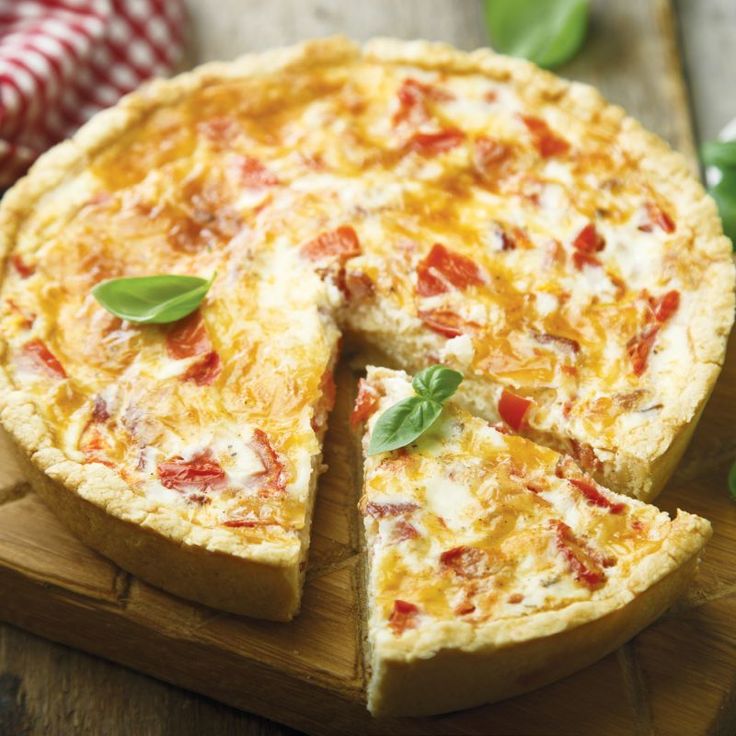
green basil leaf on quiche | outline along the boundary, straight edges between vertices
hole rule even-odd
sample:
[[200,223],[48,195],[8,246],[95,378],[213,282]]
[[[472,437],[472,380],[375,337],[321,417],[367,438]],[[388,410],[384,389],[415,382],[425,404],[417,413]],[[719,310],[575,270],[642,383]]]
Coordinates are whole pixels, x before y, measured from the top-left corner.
[[732,499],[736,502],[736,462],[731,467],[728,478],[729,492]]
[[582,45],[587,32],[590,0],[485,0],[485,17],[493,48],[502,53],[525,58],[547,68],[558,66],[572,58]]
[[379,418],[373,429],[368,450],[368,456],[401,448],[411,443],[424,433],[439,417],[443,408],[442,403],[419,396],[412,396],[401,401],[387,409]]
[[416,374],[412,382],[413,389],[418,396],[439,402],[443,402],[454,394],[463,379],[463,375],[459,372],[448,368],[442,365],[437,364],[428,367]]
[[92,292],[96,300],[108,311],[124,320],[137,323],[165,324],[176,321],[190,314],[198,308],[211,286],[215,276],[208,280],[193,276],[164,274],[141,277],[129,277],[106,280],[95,286]]

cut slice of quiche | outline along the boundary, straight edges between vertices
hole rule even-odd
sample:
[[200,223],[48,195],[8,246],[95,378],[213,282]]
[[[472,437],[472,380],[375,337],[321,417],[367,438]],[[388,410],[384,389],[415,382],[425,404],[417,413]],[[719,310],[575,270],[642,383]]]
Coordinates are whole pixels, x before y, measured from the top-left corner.
[[[652,506],[601,488],[569,458],[480,420],[450,400],[436,423],[410,447],[365,457],[364,495],[361,500],[367,551],[367,659],[371,674],[368,690],[369,709],[376,715],[427,715],[475,706],[530,690],[575,671],[612,651],[661,614],[675,599],[695,573],[699,554],[711,533],[708,521],[681,511],[674,520]],[[377,420],[385,410],[414,393],[407,373],[370,367],[357,399],[354,421],[368,421],[363,442],[366,449]]]

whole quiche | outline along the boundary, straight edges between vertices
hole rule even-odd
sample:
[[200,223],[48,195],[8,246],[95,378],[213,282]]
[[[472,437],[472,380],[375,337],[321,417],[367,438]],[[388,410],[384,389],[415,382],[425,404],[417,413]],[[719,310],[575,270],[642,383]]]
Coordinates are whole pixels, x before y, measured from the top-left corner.
[[[54,148],[4,197],[0,210],[0,242],[5,264],[0,292],[0,419],[14,440],[34,488],[80,538],[137,576],[176,594],[223,610],[286,621],[298,612],[324,433],[334,398],[333,368],[339,359],[342,334],[390,367],[414,372],[436,362],[463,372],[456,412],[528,439],[503,451],[537,454],[551,467],[562,457],[596,500],[612,490],[648,502],[661,489],[684,449],[721,368],[734,310],[734,264],[715,209],[681,156],[587,86],[564,81],[523,62],[481,50],[468,54],[437,44],[377,39],[361,47],[340,37],[205,66],[171,80],[152,82],[87,123],[74,138]],[[139,324],[111,314],[96,300],[92,289],[107,280],[161,274],[197,276],[214,281],[200,307],[171,325]],[[540,512],[570,586],[588,586],[575,561],[589,543],[570,541],[557,511]],[[400,450],[380,455],[382,483],[402,485],[407,473]],[[419,614],[405,601],[379,615],[401,621],[380,635],[402,637]],[[690,572],[709,531],[698,519],[677,563]],[[440,697],[435,708],[447,710],[520,690],[513,688],[460,701]],[[363,396],[359,421],[384,401],[378,394]],[[665,529],[653,510],[637,512],[648,529]],[[460,565],[436,550],[438,575]],[[447,529],[452,511],[441,504],[431,512]],[[539,594],[524,615],[556,605]],[[631,616],[627,636],[651,618]],[[584,563],[604,572],[606,555]],[[669,602],[683,582],[664,588]]]

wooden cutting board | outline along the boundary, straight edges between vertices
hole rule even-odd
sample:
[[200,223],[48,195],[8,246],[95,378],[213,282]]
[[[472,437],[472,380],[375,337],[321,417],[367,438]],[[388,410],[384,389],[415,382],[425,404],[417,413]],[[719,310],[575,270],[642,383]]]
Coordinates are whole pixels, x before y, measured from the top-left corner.
[[[360,611],[356,609],[358,562],[356,499],[358,458],[349,437],[347,419],[355,377],[345,365],[338,376],[339,399],[327,439],[328,472],[321,479],[302,615],[291,624],[264,623],[231,616],[181,601],[141,583],[77,542],[24,486],[0,441],[0,618],[46,637],[79,648],[312,734],[598,734],[603,735],[736,733],[736,506],[728,498],[725,479],[729,463],[736,455],[736,349],[732,349],[723,374],[687,454],[658,504],[670,512],[680,507],[711,519],[715,531],[696,583],[677,606],[626,646],[588,669],[542,690],[496,705],[432,719],[376,721],[368,716],[363,703],[364,672],[360,654]],[[693,143],[668,1],[653,0],[639,3],[598,3],[587,51],[564,71],[570,76],[593,82],[688,154]],[[292,0],[248,5],[256,24],[246,25],[241,0],[222,0],[234,12],[205,16],[206,1],[192,2],[198,36],[194,47],[199,60],[296,40],[296,35],[318,35],[335,29],[335,17],[317,13],[318,4]],[[469,48],[484,42],[476,3],[396,2],[380,1],[342,12],[338,26],[358,39],[387,29],[371,25],[372,13],[396,14],[396,35],[439,37]],[[399,16],[398,4],[416,13]]]

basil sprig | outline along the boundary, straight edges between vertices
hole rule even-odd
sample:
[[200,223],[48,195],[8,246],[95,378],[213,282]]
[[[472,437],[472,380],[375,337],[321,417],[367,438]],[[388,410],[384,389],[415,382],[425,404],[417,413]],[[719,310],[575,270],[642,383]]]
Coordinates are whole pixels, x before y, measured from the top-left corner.
[[736,140],[717,140],[704,143],[701,149],[701,154],[703,161],[707,166],[717,170],[717,182],[713,183],[715,178],[711,169],[706,172],[707,178],[710,183],[709,192],[716,202],[723,225],[724,232],[736,247]]
[[587,30],[590,1],[586,0],[485,0],[485,16],[493,48],[502,53],[525,58],[547,68],[558,66],[574,56],[584,41]]
[[163,324],[176,321],[188,315],[198,308],[213,283],[215,276],[208,280],[193,276],[164,274],[160,275],[111,279],[99,283],[92,291],[93,296],[106,310],[129,322]]
[[416,374],[412,382],[415,395],[402,400],[385,411],[377,420],[369,443],[368,456],[405,447],[414,441],[433,425],[442,413],[444,402],[455,393],[463,378],[461,373],[441,365],[432,365]]

